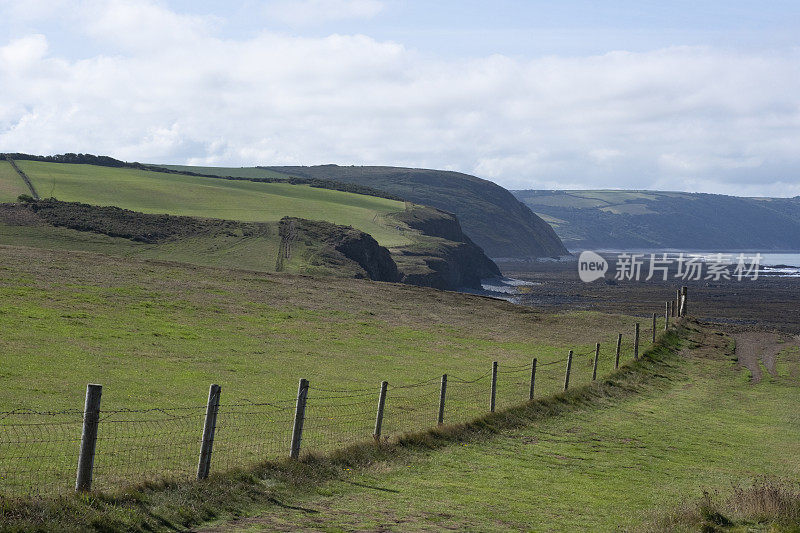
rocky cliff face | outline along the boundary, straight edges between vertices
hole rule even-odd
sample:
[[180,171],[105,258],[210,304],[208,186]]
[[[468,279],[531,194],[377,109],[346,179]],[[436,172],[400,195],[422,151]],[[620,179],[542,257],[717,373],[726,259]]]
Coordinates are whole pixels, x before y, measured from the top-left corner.
[[392,250],[404,283],[443,289],[453,290],[464,287],[473,288],[481,288],[481,279],[500,276],[500,270],[470,238],[465,235],[456,216],[434,208],[419,206],[412,206],[404,212],[395,214],[394,218],[411,228],[420,231],[421,235],[415,236],[413,245]]
[[313,221],[291,217],[284,217],[279,224],[279,231],[281,238],[281,247],[278,255],[290,256],[294,243],[312,243],[314,261],[330,267],[339,267],[351,272],[353,277],[382,281],[394,282],[401,281],[401,276],[389,250],[379,245],[372,236],[353,228],[320,221]]

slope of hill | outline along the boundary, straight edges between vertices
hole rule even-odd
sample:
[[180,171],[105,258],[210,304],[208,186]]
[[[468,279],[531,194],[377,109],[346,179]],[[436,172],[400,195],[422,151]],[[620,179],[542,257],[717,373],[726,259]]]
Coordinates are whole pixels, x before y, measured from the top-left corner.
[[[42,243],[77,249],[265,271],[285,271],[308,274],[362,277],[384,281],[398,281],[443,289],[478,288],[481,279],[500,275],[498,268],[462,233],[456,217],[435,209],[384,198],[285,182],[267,183],[165,173],[125,167],[25,160],[17,162],[43,196],[91,205],[53,204],[41,211],[34,223],[7,206],[5,229],[0,232],[4,242],[17,244]],[[11,171],[0,175],[0,200],[11,200],[23,181]],[[434,224],[411,225],[411,221],[435,220]],[[116,211],[97,206],[117,206]],[[48,206],[48,201],[31,205]]]
[[194,264],[272,272],[284,272],[358,278],[392,282],[401,281],[401,276],[387,249],[381,246],[370,236],[351,227],[287,217],[278,222],[247,222],[168,215],[145,214],[113,207],[102,207],[85,204],[45,200],[0,204],[0,243],[98,252],[122,256],[185,262]]
[[[262,183],[247,181],[236,181],[132,169],[80,164],[66,164],[32,161],[18,161],[18,166],[27,174],[42,197],[54,197],[63,201],[113,206],[142,212],[216,218],[249,222],[276,222],[286,215],[352,226],[371,235],[383,246],[410,245],[410,240],[396,229],[396,222],[384,220],[387,214],[404,210],[406,204],[398,201],[357,194],[286,183]],[[1,201],[12,201],[17,199],[5,197]]]
[[639,248],[663,248],[716,251],[757,250],[800,250],[800,198],[750,198],[698,193],[643,191],[620,191],[610,190],[576,191],[525,190],[512,192],[540,216],[551,224],[569,249],[608,248],[634,249]]
[[554,257],[568,253],[552,228],[505,189],[489,181],[459,172],[395,167],[322,165],[318,166],[284,166],[245,168],[225,168],[178,166],[169,165],[170,169],[227,175],[270,178],[279,175],[340,181],[385,191],[416,203],[432,206],[455,214],[461,222],[464,232],[491,257],[527,258],[536,257]]

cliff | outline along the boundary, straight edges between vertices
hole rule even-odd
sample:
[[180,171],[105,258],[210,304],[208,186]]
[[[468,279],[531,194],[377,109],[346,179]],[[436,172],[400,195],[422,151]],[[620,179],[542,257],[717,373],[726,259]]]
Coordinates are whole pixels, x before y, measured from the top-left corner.
[[496,264],[464,233],[458,219],[452,214],[430,207],[410,206],[406,211],[392,215],[395,219],[420,233],[412,237],[413,245],[393,249],[392,253],[401,275],[401,280],[405,283],[442,289],[473,288],[481,288],[481,279],[501,276],[500,271]]

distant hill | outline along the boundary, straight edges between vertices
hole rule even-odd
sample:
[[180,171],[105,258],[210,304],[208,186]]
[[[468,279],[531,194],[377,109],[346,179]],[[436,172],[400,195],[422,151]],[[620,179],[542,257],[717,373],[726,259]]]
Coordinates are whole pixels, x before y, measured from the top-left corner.
[[587,191],[520,190],[511,192],[552,226],[569,249],[615,248],[629,249],[640,248],[666,248],[694,250],[800,250],[800,198],[752,198],[710,194],[675,192],[598,190]]
[[317,166],[282,166],[247,168],[221,168],[166,165],[171,169],[232,176],[273,178],[279,176],[338,181],[377,189],[419,204],[429,205],[455,214],[460,221],[465,233],[492,258],[504,258],[554,257],[568,253],[553,229],[505,189],[494,183],[474,176],[456,172],[396,167],[323,165]]
[[268,170],[304,177],[324,178],[362,185],[392,193],[414,202],[432,206],[454,213],[461,222],[465,233],[491,257],[525,258],[555,256],[568,253],[552,228],[505,189],[494,183],[471,175],[448,171],[392,167],[385,167],[321,165],[308,167],[286,166],[267,167]]
[[109,164],[105,158],[84,155],[43,157],[31,156],[14,162],[13,153],[0,162],[0,202],[12,202],[27,191],[46,199],[35,203],[32,198],[23,206],[0,203],[0,244],[15,244],[99,251],[106,253],[157,258],[233,268],[368,278],[455,290],[462,287],[479,288],[481,279],[501,275],[497,267],[462,231],[456,216],[434,208],[346,190],[363,188],[342,182],[321,183],[317,180],[278,179],[270,181],[229,179],[155,171],[137,164]]

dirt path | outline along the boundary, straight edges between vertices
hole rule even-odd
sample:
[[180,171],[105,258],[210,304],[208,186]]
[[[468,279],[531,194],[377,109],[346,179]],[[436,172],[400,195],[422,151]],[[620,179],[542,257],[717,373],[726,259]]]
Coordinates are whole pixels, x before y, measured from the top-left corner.
[[736,344],[735,352],[740,365],[747,368],[751,373],[751,379],[754,384],[762,380],[763,374],[759,362],[763,364],[771,376],[777,377],[777,360],[780,353],[793,345],[800,346],[800,336],[792,337],[778,333],[754,331],[733,334]]

